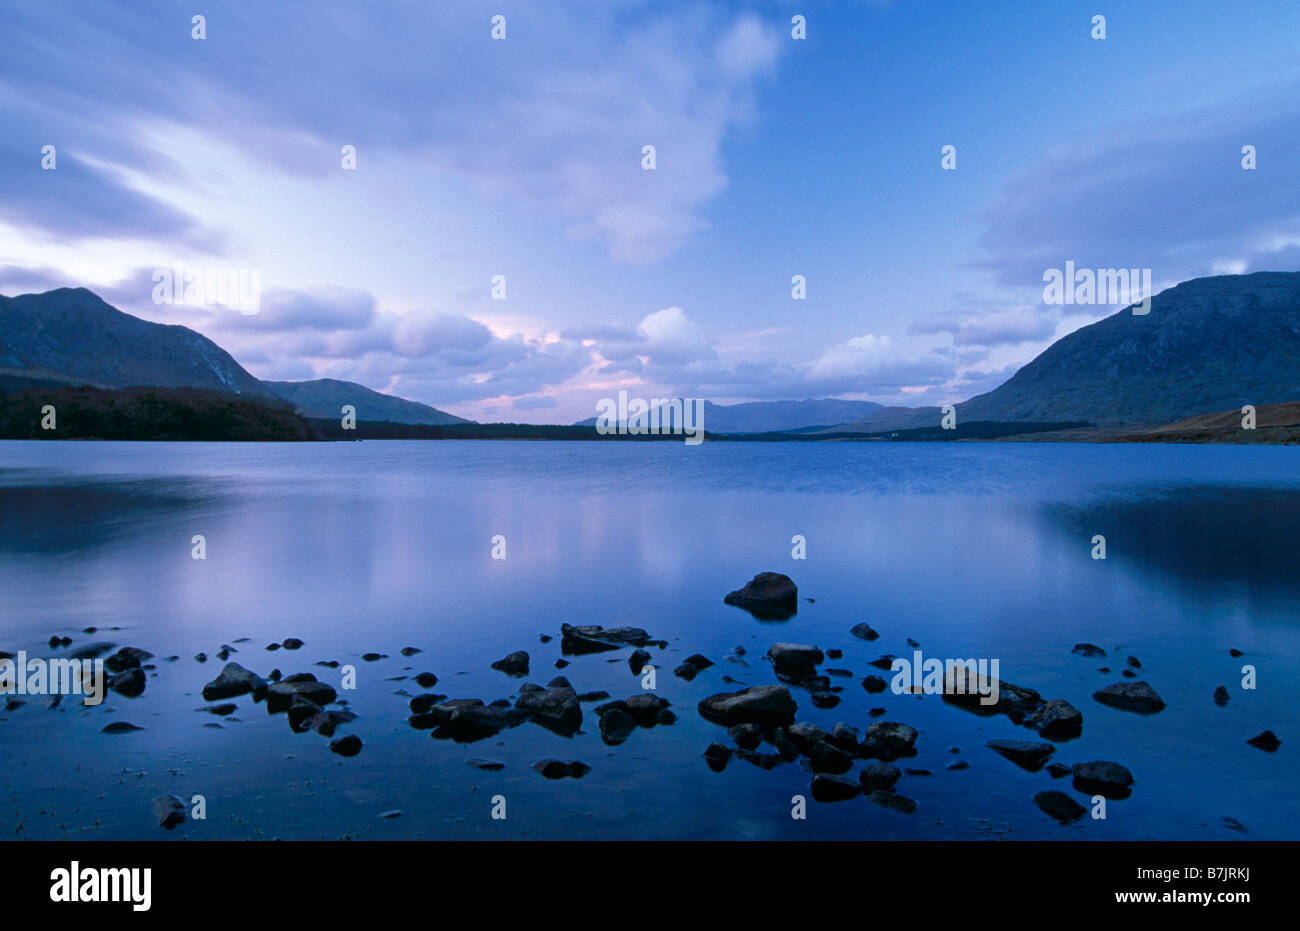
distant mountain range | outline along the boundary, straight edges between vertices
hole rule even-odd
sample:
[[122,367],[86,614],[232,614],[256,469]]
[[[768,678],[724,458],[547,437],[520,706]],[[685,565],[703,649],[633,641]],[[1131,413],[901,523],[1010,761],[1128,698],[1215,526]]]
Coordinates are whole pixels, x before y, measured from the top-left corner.
[[377,392],[355,383],[330,379],[296,382],[262,382],[241,367],[230,354],[209,339],[184,326],[152,323],[119,311],[88,290],[63,288],[43,293],[0,298],[0,390],[19,390],[29,387],[88,386],[105,389],[141,387],[196,388],[290,403],[304,417],[339,418],[343,404],[354,405],[358,419],[413,424],[445,425],[472,422],[423,404]]
[[[1135,316],[1129,307],[1059,339],[997,389],[957,404],[957,424],[984,424],[984,434],[1006,435],[1008,425],[1032,423],[1039,434],[1047,424],[1086,424],[1111,433],[1150,429],[1200,415],[1300,401],[1300,272],[1260,272],[1252,275],[1196,278],[1154,296],[1148,314]],[[432,407],[334,379],[293,382],[258,381],[217,344],[184,326],[153,324],[117,310],[84,288],[0,298],[0,393],[85,386],[111,390],[144,386],[215,391],[260,401],[278,409],[286,401],[300,416],[322,420],[338,419],[344,404],[355,405],[359,421],[433,427],[474,423]],[[928,430],[940,423],[940,408],[882,407],[874,402],[814,399],[719,405],[705,400],[703,426],[710,434],[782,433],[825,438],[843,433],[878,435],[887,431]],[[594,426],[594,416],[574,426]]]
[[[747,402],[731,405],[721,405],[705,400],[703,426],[710,433],[730,434],[787,431],[840,424],[865,417],[881,409],[881,405],[874,402],[831,399],[809,399],[796,401]],[[595,426],[598,418],[593,417],[579,422],[577,426]]]
[[[1153,297],[1149,314],[1134,315],[1130,307],[1074,332],[1052,344],[999,388],[956,405],[958,423],[977,421],[1055,422],[1082,421],[1101,426],[1154,426],[1202,414],[1300,400],[1300,272],[1261,272],[1248,275],[1205,277],[1184,282]],[[827,432],[866,432],[931,426],[940,420],[940,408],[883,408],[855,422]]]

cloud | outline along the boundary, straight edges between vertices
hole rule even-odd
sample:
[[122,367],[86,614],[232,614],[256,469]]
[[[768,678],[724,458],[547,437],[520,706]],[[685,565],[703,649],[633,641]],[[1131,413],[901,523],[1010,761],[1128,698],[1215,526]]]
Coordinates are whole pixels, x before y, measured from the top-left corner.
[[[0,217],[60,237],[127,235],[216,246],[216,233],[117,176],[116,168],[134,167],[184,183],[187,165],[164,160],[148,141],[172,125],[213,133],[274,171],[309,176],[337,172],[340,144],[356,144],[361,158],[384,152],[416,157],[429,166],[561,219],[575,237],[599,237],[618,260],[643,263],[670,254],[704,226],[701,209],[727,185],[721,147],[729,131],[751,119],[757,83],[774,68],[781,46],[776,28],[758,18],[697,5],[662,12],[651,2],[584,0],[561,5],[525,0],[509,4],[506,40],[492,40],[489,11],[473,0],[452,0],[433,7],[390,0],[253,5],[215,0],[205,5],[208,38],[191,40],[188,13],[180,17],[171,0],[135,0],[129,10],[37,3],[6,13],[6,54],[0,77],[0,121],[7,128],[0,146],[6,164],[32,165],[32,174],[0,174]],[[61,142],[58,172],[39,172],[39,146]],[[641,169],[642,145],[657,147],[657,169]],[[96,153],[102,165],[78,159],[82,151]]]
[[[991,270],[1001,284],[1042,289],[1044,271],[1073,260],[1078,268],[1151,268],[1157,286],[1220,272],[1230,265],[1295,269],[1296,253],[1276,243],[1300,244],[1300,186],[1294,184],[1293,155],[1300,147],[1300,85],[1292,84],[1206,109],[1180,114],[1155,125],[1122,125],[1068,140],[1007,180],[999,191],[975,216],[983,225],[979,266]],[[1257,169],[1242,169],[1242,147],[1256,146]]]

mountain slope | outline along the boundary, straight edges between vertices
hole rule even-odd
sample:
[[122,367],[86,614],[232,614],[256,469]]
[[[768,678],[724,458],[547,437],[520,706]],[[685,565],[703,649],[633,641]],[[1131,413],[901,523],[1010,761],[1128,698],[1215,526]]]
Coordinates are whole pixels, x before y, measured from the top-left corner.
[[339,418],[343,405],[353,405],[358,420],[416,424],[443,425],[473,422],[424,404],[377,392],[353,382],[326,378],[300,382],[266,381],[262,383],[279,397],[292,404],[298,413],[306,417],[327,418]]
[[268,397],[271,393],[217,344],[187,327],[152,323],[116,310],[86,288],[64,289],[0,299],[0,374],[111,388],[142,386],[203,388]]
[[[806,399],[798,401],[780,401],[748,402],[732,405],[720,405],[706,400],[704,406],[704,428],[711,433],[757,433],[798,429],[813,426],[824,426],[844,423],[864,417],[881,408],[876,402],[832,399]],[[598,420],[594,417],[580,422],[580,426],[594,426]]]
[[[997,389],[956,405],[958,424],[975,420],[1034,422],[1084,421],[1103,426],[1163,424],[1209,412],[1300,400],[1300,272],[1260,272],[1249,275],[1206,277],[1185,282],[1154,296],[1149,314],[1135,316],[1128,308],[1059,339]],[[912,409],[890,408],[838,430],[873,430],[929,425],[939,420],[938,407]]]

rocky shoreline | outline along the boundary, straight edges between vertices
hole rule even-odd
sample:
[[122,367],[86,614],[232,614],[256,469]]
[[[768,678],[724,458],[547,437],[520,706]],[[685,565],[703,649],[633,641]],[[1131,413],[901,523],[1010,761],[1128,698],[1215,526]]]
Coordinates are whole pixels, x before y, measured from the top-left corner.
[[[720,672],[720,663],[696,652],[672,668],[671,675],[689,682],[713,669],[721,684],[742,687],[715,692],[697,701],[695,713],[718,728],[718,740],[684,751],[699,755],[707,768],[718,774],[738,760],[764,770],[795,764],[807,772],[810,797],[821,804],[863,798],[902,815],[914,814],[919,804],[906,793],[911,780],[933,777],[932,770],[898,765],[916,756],[920,730],[900,720],[885,720],[886,708],[847,711],[830,729],[800,719],[800,703],[827,710],[858,693],[847,688],[855,679],[868,697],[891,688],[884,675],[829,666],[854,642],[874,642],[882,636],[874,626],[861,621],[845,628],[845,643],[833,647],[780,641],[771,644],[761,660],[770,666],[770,683],[746,684]],[[430,670],[392,678],[415,682],[423,692],[395,691],[407,702],[406,726],[439,739],[470,745],[530,723],[567,738],[586,731],[593,722],[605,747],[620,747],[642,730],[674,726],[681,711],[656,691],[661,669],[655,651],[667,662],[668,644],[642,628],[561,624],[555,668],[576,667],[539,685],[527,680],[535,658],[519,648],[488,665],[507,681],[517,680],[509,696],[490,700],[435,691],[440,677]],[[983,718],[1000,715],[1033,733],[1036,739],[989,739],[984,748],[1030,774],[1044,771],[1044,788],[1025,801],[1063,825],[1081,820],[1098,799],[1120,801],[1130,798],[1141,781],[1121,762],[1099,759],[1060,763],[1052,757],[1085,729],[1085,713],[1063,698],[1046,699],[1034,689],[987,676],[979,681],[980,691],[942,688],[943,703]],[[340,758],[357,757],[366,745],[359,734],[335,732],[366,727],[336,686],[307,670],[254,672],[251,641],[243,637],[214,651],[224,665],[201,686],[203,727],[218,728],[237,711],[261,704],[269,715],[284,714],[291,732],[318,734]],[[149,650],[99,639],[78,644],[69,636],[54,635],[47,644],[55,657],[103,661],[109,691],[128,701],[140,697],[163,663],[178,664],[179,655],[156,660]],[[1097,689],[1091,696],[1098,704],[1141,716],[1156,716],[1167,706],[1151,683],[1138,678],[1143,663],[1131,654],[1123,660],[1122,679]],[[748,585],[726,596],[725,602],[763,618],[797,611],[797,586],[780,573],[761,573]],[[579,691],[570,677],[593,657],[625,663],[633,680],[625,697],[613,697],[605,690]],[[587,761],[544,758],[532,765],[542,779],[581,779],[594,768]],[[186,821],[185,806],[172,795],[150,799],[155,823],[169,830]],[[291,637],[265,646],[264,652],[287,658],[306,646],[302,639]],[[1262,752],[1276,752],[1282,741],[1270,730],[1242,739]],[[1081,642],[1070,651],[1083,659],[1106,660],[1104,648]],[[754,671],[744,647],[735,646],[722,663]],[[145,728],[123,719],[101,728],[106,735],[125,735]],[[1232,698],[1227,686],[1219,685],[1205,696],[1220,708]],[[952,747],[947,772],[970,768],[959,747]],[[501,761],[473,758],[469,764],[485,772],[505,768]],[[896,657],[886,654],[866,664],[887,674]],[[16,713],[27,701],[10,694],[4,712]],[[328,658],[315,667],[346,672],[347,664]],[[66,710],[65,695],[48,696],[47,708]],[[369,651],[360,661],[377,663],[388,655]],[[400,654],[409,660],[424,650],[404,645]],[[1068,776],[1074,796],[1052,785]],[[557,638],[546,632],[537,638],[544,647]],[[916,693],[916,686],[897,687],[893,694]],[[198,652],[192,661],[206,665],[210,657]]]

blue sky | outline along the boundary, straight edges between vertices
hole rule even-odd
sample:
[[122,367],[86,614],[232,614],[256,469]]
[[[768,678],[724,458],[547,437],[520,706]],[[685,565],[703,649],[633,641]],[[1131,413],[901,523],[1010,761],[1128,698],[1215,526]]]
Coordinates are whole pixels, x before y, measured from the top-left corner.
[[[994,3],[842,0],[789,3],[539,2],[184,4],[166,1],[0,3],[0,294],[87,285],[125,311],[205,332],[260,378],[347,378],[481,420],[570,422],[593,415],[599,397],[686,395],[720,402],[835,396],[914,405],[959,400],[995,387],[1054,339],[1116,308],[1044,305],[1042,273],[1050,267],[1150,267],[1158,288],[1201,275],[1300,269],[1300,3]],[[259,271],[261,312],[153,303],[153,271],[174,264]],[[941,146],[956,146],[957,170],[940,169]],[[357,170],[341,169],[341,146],[356,146]],[[807,276],[807,300],[790,298],[794,274]],[[57,169],[41,170],[42,146],[56,145]],[[1258,168],[1242,170],[1241,147],[1256,145]],[[641,169],[642,145],[656,145],[656,170]],[[492,15],[506,16],[506,40],[491,39]],[[191,38],[193,13],[206,16],[206,39]],[[807,18],[807,39],[790,37],[793,15]],[[505,275],[506,300],[491,299],[492,276]],[[1106,16],[1106,39],[1090,38],[1094,14]]]

